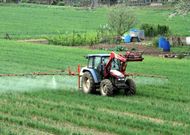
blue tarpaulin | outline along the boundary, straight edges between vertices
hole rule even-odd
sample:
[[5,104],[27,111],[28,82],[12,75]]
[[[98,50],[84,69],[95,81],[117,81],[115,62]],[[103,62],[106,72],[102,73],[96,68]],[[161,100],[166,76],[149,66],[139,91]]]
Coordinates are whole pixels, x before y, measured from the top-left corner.
[[130,43],[131,41],[131,36],[129,35],[125,35],[124,40],[125,43]]

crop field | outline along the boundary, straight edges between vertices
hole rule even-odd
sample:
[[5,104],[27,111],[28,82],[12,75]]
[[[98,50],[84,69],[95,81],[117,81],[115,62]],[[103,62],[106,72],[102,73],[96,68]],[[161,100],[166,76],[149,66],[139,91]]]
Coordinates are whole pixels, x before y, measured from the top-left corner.
[[76,9],[68,7],[59,7],[53,6],[49,7],[47,6],[31,5],[27,5],[23,4],[25,5],[6,5],[0,6],[0,27],[1,25],[0,34],[0,38],[3,38],[7,32],[12,38],[36,38],[43,37],[51,35],[55,35],[61,33],[77,31],[87,32],[94,31],[98,28],[100,24],[105,24],[105,16],[104,12],[107,10],[103,9],[94,10],[82,9],[76,8]]
[[[143,74],[145,75],[130,77],[135,80],[137,87],[137,94],[134,96],[124,96],[122,91],[113,97],[103,97],[97,94],[95,95],[82,93],[77,87],[77,77],[65,75],[33,76],[0,77],[0,135],[50,135],[54,134],[59,135],[90,135],[131,135],[148,135],[177,135],[181,134],[188,135],[190,132],[190,76],[190,62],[189,57],[182,59],[168,59],[144,55],[144,62],[135,62],[128,63],[127,72]],[[91,50],[81,47],[68,47],[49,45],[35,44],[18,41],[3,39],[7,32],[13,39],[36,38],[41,38],[60,33],[76,31],[83,31],[94,32],[101,24],[106,24],[106,14],[109,9],[105,7],[98,8],[93,10],[79,8],[48,6],[25,4],[14,5],[10,4],[0,4],[0,74],[17,74],[39,72],[47,72],[57,70],[65,70],[69,67],[76,72],[78,64],[85,66],[87,61],[84,56],[88,54],[103,53],[111,53],[103,50]],[[146,7],[140,8],[130,8],[138,18],[137,28],[141,23],[164,24],[169,25],[173,33],[183,36],[190,34],[189,24],[190,22],[189,16],[183,17],[168,18],[171,9],[163,8],[158,8],[154,9]],[[180,52],[189,51],[190,47],[180,47],[170,48],[175,52]],[[153,75],[156,77],[148,77]]]
[[[23,38],[41,38],[52,35],[56,35],[60,33],[70,32],[77,31],[88,32],[92,32],[96,31],[99,26],[107,23],[107,14],[109,9],[105,7],[94,9],[96,10],[90,10],[86,8],[73,8],[69,7],[49,6],[42,6],[29,4],[9,5],[10,4],[5,5],[1,4],[0,7],[0,27],[1,25],[0,33],[0,38],[4,38],[8,32],[9,36],[14,39]],[[169,26],[171,30],[174,35],[186,36],[190,34],[189,23],[190,25],[190,15],[184,17],[180,16],[172,18],[169,18],[169,14],[172,13],[171,8],[153,8],[143,7],[141,8],[129,8],[137,17],[137,27],[144,23],[157,24],[161,24],[161,25],[165,24]]]
[[[10,82],[16,78],[0,78],[1,82],[0,89],[0,134],[86,134],[98,134],[96,135],[119,134],[123,135],[130,134],[190,134],[190,96],[189,77],[190,61],[187,59],[166,59],[148,56],[144,56],[145,58],[144,62],[136,63],[129,63],[128,72],[132,72],[143,73],[147,75],[153,74],[163,77],[133,77],[137,84],[137,94],[134,96],[123,96],[122,92],[114,97],[102,97],[98,95],[86,95],[76,90],[76,88],[64,88],[64,86],[56,88],[50,86],[48,89],[47,84],[41,84],[37,81],[32,81],[33,78],[22,78],[17,78],[20,84],[23,80],[23,85],[19,86],[20,90],[14,91],[17,86]],[[86,62],[83,56],[89,53],[102,53],[102,51],[94,51],[85,49],[54,46],[30,44],[11,41],[0,40],[0,56],[1,66],[0,64],[1,73],[29,73],[35,71],[46,71],[51,70],[64,69],[68,66],[75,70],[77,63],[84,65]],[[57,83],[64,83],[65,76],[55,76]],[[41,85],[40,89],[32,89],[25,87],[31,83],[34,85]],[[42,82],[43,78],[36,78]],[[73,82],[66,82],[72,85]],[[8,86],[10,90],[6,89]],[[57,79],[64,78],[61,80]]]

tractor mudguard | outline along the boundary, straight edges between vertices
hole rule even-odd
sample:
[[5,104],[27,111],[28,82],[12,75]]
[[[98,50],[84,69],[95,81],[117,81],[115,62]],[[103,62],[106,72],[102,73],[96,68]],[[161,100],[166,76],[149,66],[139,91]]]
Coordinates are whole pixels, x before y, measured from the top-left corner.
[[83,67],[80,72],[80,76],[82,76],[84,72],[88,72],[91,73],[91,74],[93,78],[95,83],[100,83],[101,81],[100,75],[98,73],[95,69],[91,69],[86,67]]

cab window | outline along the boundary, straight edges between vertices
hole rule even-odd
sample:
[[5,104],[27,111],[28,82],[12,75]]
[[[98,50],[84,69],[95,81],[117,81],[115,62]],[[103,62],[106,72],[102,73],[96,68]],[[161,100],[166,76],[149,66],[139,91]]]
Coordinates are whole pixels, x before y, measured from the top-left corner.
[[101,57],[95,57],[94,66],[95,70],[96,69],[101,65]]
[[92,57],[90,58],[89,58],[88,62],[88,66],[89,68],[93,68],[93,57]]

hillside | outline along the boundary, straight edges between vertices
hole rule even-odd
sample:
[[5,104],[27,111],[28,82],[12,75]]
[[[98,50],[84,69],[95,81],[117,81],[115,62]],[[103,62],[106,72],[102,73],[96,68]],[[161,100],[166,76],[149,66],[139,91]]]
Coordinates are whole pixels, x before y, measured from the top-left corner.
[[[0,27],[1,25],[0,34],[0,38],[4,38],[7,32],[10,37],[15,39],[20,38],[37,38],[49,36],[54,35],[61,33],[77,31],[87,32],[92,31],[96,31],[98,27],[102,24],[106,24],[107,20],[107,14],[110,8],[103,7],[92,10],[85,8],[75,8],[67,7],[51,6],[27,4],[14,5],[10,4],[6,5],[0,4]],[[128,8],[137,17],[137,27],[144,23],[154,24],[158,24],[162,25],[165,24],[169,26],[171,31],[175,35],[186,36],[190,35],[190,31],[189,26],[190,22],[189,15],[185,17],[181,16],[176,17],[172,18],[169,18],[169,14],[172,12],[170,8],[162,8],[140,7]]]

